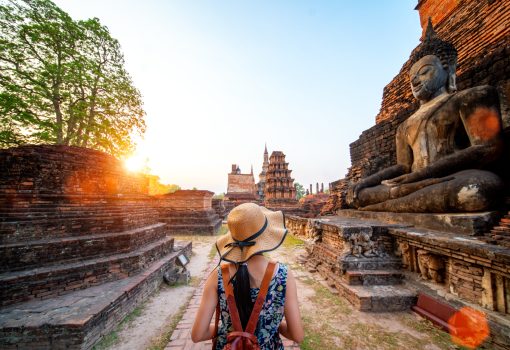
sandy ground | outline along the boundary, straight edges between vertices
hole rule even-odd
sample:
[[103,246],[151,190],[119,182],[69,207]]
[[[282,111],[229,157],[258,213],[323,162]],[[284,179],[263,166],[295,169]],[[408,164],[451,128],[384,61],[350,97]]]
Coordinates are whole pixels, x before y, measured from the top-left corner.
[[210,260],[208,256],[212,245],[216,237],[199,237],[196,239],[192,239],[192,256],[189,264],[187,267],[191,275],[191,283],[187,286],[183,286],[169,287],[163,284],[159,291],[154,295],[142,306],[140,315],[130,320],[128,325],[118,332],[118,341],[109,348],[111,349],[127,350],[140,349],[146,349],[150,345],[152,340],[160,335],[164,330],[165,326],[171,322],[173,317],[178,311],[181,306],[186,304],[195,289],[196,281],[200,281],[204,274]]

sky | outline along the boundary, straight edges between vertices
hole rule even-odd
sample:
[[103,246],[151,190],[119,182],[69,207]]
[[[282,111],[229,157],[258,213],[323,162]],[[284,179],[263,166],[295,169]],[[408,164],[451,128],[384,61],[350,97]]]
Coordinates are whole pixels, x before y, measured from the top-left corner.
[[162,182],[180,185],[183,189],[198,188],[220,193],[226,192],[228,173],[234,163],[239,165],[243,173],[248,173],[253,164],[256,182],[261,169],[265,142],[270,153],[276,150],[285,152],[294,179],[308,188],[309,183],[328,183],[344,177],[350,164],[349,145],[358,138],[362,131],[374,125],[381,102],[383,89],[399,71],[413,49],[419,42],[421,31],[415,0],[330,0],[97,0],[56,0],[56,4],[71,15],[75,20],[97,17],[120,43],[125,57],[126,68],[143,97],[147,128],[144,138],[138,141],[135,159],[147,159],[147,164],[153,174],[160,176]]

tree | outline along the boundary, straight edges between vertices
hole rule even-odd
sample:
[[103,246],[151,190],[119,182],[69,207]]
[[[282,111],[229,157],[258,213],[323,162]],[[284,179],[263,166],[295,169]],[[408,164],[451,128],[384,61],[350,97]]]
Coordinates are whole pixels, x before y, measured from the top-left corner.
[[296,195],[298,200],[305,196],[305,190],[302,184],[296,182],[294,185],[296,190]]
[[149,181],[149,185],[148,189],[149,195],[161,195],[175,192],[178,190],[180,190],[180,186],[179,186],[175,184],[164,184],[160,182],[160,178],[158,176],[154,175],[144,175],[148,177]]
[[49,0],[0,0],[0,146],[10,146],[28,143],[52,143],[88,147],[104,151],[117,156],[130,152],[132,147],[132,135],[145,132],[144,114],[140,92],[133,85],[131,78],[124,68],[124,61],[119,42],[111,37],[107,28],[95,18],[84,21],[76,21]]

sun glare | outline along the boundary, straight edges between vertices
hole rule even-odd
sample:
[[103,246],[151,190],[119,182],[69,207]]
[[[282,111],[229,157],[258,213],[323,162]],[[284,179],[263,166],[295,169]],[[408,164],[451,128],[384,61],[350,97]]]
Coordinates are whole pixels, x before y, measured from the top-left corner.
[[147,159],[139,155],[134,155],[124,160],[124,165],[126,169],[132,172],[141,172],[146,167],[147,163]]

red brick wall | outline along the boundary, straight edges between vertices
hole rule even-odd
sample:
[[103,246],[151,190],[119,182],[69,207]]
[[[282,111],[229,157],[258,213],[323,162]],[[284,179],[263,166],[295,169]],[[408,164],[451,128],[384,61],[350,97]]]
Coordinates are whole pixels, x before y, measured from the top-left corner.
[[254,178],[252,174],[228,174],[228,184],[227,193],[247,193],[256,194],[256,188]]
[[169,194],[154,197],[158,200],[158,206],[162,208],[174,210],[208,210],[212,209],[212,198],[214,194],[213,192],[201,190],[179,190]]
[[34,196],[43,195],[92,195],[96,196],[129,195],[148,195],[148,179],[142,175],[127,172],[124,168],[122,162],[107,154],[89,149],[77,147],[46,145],[33,145],[0,150],[0,163],[2,167],[0,174],[0,195],[29,194]]
[[434,25],[439,23],[450,15],[451,12],[456,8],[460,1],[461,0],[420,0],[418,4],[415,9],[419,11],[420,21],[422,28],[426,28],[429,16],[431,18]]

